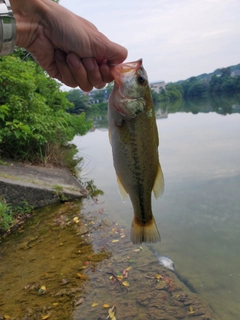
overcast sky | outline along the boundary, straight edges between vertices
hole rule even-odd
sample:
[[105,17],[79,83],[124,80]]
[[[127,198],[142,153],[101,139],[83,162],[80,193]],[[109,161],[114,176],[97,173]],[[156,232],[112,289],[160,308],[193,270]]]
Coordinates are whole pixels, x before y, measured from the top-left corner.
[[127,61],[133,61],[143,57],[143,64],[148,74],[150,83],[161,80],[168,82],[173,82],[201,74],[211,72],[220,67],[225,67],[240,63],[240,0],[114,0],[60,0],[61,5],[92,22],[95,26],[111,40],[125,46],[129,53]]

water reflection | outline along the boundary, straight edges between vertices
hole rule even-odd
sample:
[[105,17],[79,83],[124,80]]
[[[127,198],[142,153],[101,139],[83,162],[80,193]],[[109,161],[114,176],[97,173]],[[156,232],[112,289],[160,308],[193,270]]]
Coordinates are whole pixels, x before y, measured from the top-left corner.
[[[182,278],[187,280],[191,285],[212,307],[221,320],[234,320],[238,318],[240,313],[239,295],[240,285],[240,258],[238,252],[240,245],[239,231],[240,227],[240,201],[239,197],[240,189],[240,167],[239,163],[240,155],[240,126],[239,101],[229,100],[190,103],[183,105],[176,105],[168,108],[169,113],[157,121],[160,138],[160,158],[165,178],[165,192],[162,198],[157,201],[153,198],[153,210],[162,238],[162,243],[154,245],[154,249],[162,254],[170,256],[175,263],[176,269]],[[111,152],[106,128],[108,123],[104,124],[104,131],[102,126],[84,137],[76,137],[74,143],[78,145],[81,154],[86,155],[89,161],[85,168],[87,176],[94,179],[96,185],[106,193],[103,198],[111,212],[111,216],[121,224],[129,227],[132,217],[132,210],[130,201],[123,203],[118,193],[115,173],[113,169]],[[170,113],[180,109],[189,113],[180,112]],[[96,129],[99,124],[95,119]]]
[[[240,113],[240,95],[219,96],[207,98],[198,99],[200,98],[193,99],[176,101],[173,103],[166,102],[168,103],[163,102],[155,106],[156,119],[168,118],[168,114],[172,113],[181,112],[190,112],[193,114],[214,112],[219,114],[226,115],[236,113]],[[87,118],[92,120],[94,125],[94,129],[97,128],[101,129],[108,128],[108,121],[107,110],[94,110],[92,113],[90,112],[87,113]]]

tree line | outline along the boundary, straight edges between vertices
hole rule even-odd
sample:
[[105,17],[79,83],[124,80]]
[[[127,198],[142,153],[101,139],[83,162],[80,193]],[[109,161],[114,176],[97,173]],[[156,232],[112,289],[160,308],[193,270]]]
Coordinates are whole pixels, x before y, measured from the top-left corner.
[[[192,77],[184,81],[180,81],[175,83],[169,83],[166,85],[166,89],[162,89],[158,94],[152,89],[152,96],[154,104],[156,108],[167,103],[171,103],[183,101],[196,98],[204,98],[208,97],[211,98],[215,96],[240,93],[240,76],[231,77],[231,70],[229,66],[228,68],[217,69],[217,73],[214,73],[210,76],[204,75],[197,77]],[[86,94],[79,89],[74,89],[68,92],[66,96],[69,101],[74,105],[68,109],[69,112],[78,114],[83,111],[88,114],[88,112],[95,113],[107,110],[107,100],[113,88],[113,84],[111,82],[107,87],[101,90],[93,90],[90,94]]]
[[175,83],[171,83],[167,84],[166,89],[161,91],[155,98],[158,102],[165,101],[174,101],[182,99],[186,100],[187,99],[199,98],[208,97],[213,97],[218,95],[229,94],[235,94],[240,93],[240,75],[232,77],[230,68],[223,68],[218,70],[219,74],[213,74],[209,79],[206,77],[202,79],[201,77],[192,77],[186,80]]

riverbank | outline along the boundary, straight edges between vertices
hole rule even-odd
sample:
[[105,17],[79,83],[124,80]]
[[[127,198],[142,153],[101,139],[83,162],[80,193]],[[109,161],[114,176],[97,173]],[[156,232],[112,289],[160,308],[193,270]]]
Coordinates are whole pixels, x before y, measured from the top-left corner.
[[77,179],[72,175],[68,169],[52,167],[50,168],[26,164],[9,160],[4,160],[0,166],[0,197],[5,200],[12,206],[19,206],[23,202],[27,202],[29,206],[35,209],[52,204],[64,201],[69,201],[82,198],[86,196],[86,191]]
[[16,233],[4,240],[0,245],[0,274],[2,278],[0,290],[0,319],[18,320],[23,319],[44,319],[57,320],[61,319],[86,320],[104,320],[114,313],[117,320],[167,319],[171,320],[178,319],[214,320],[218,319],[209,306],[179,280],[175,273],[159,265],[149,245],[135,246],[130,242],[130,229],[111,219],[111,212],[101,201],[98,203],[88,200],[80,204],[76,202],[51,206],[38,210],[31,219]]

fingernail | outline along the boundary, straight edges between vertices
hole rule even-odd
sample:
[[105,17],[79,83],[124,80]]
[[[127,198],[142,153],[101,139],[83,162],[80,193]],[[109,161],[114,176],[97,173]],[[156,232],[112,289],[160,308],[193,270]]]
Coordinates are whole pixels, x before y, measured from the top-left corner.
[[80,59],[79,58],[76,54],[72,53],[70,53],[67,57],[68,62],[73,66],[76,67],[78,67],[80,63]]
[[55,54],[58,60],[63,61],[65,60],[65,54],[60,50],[56,50]]

